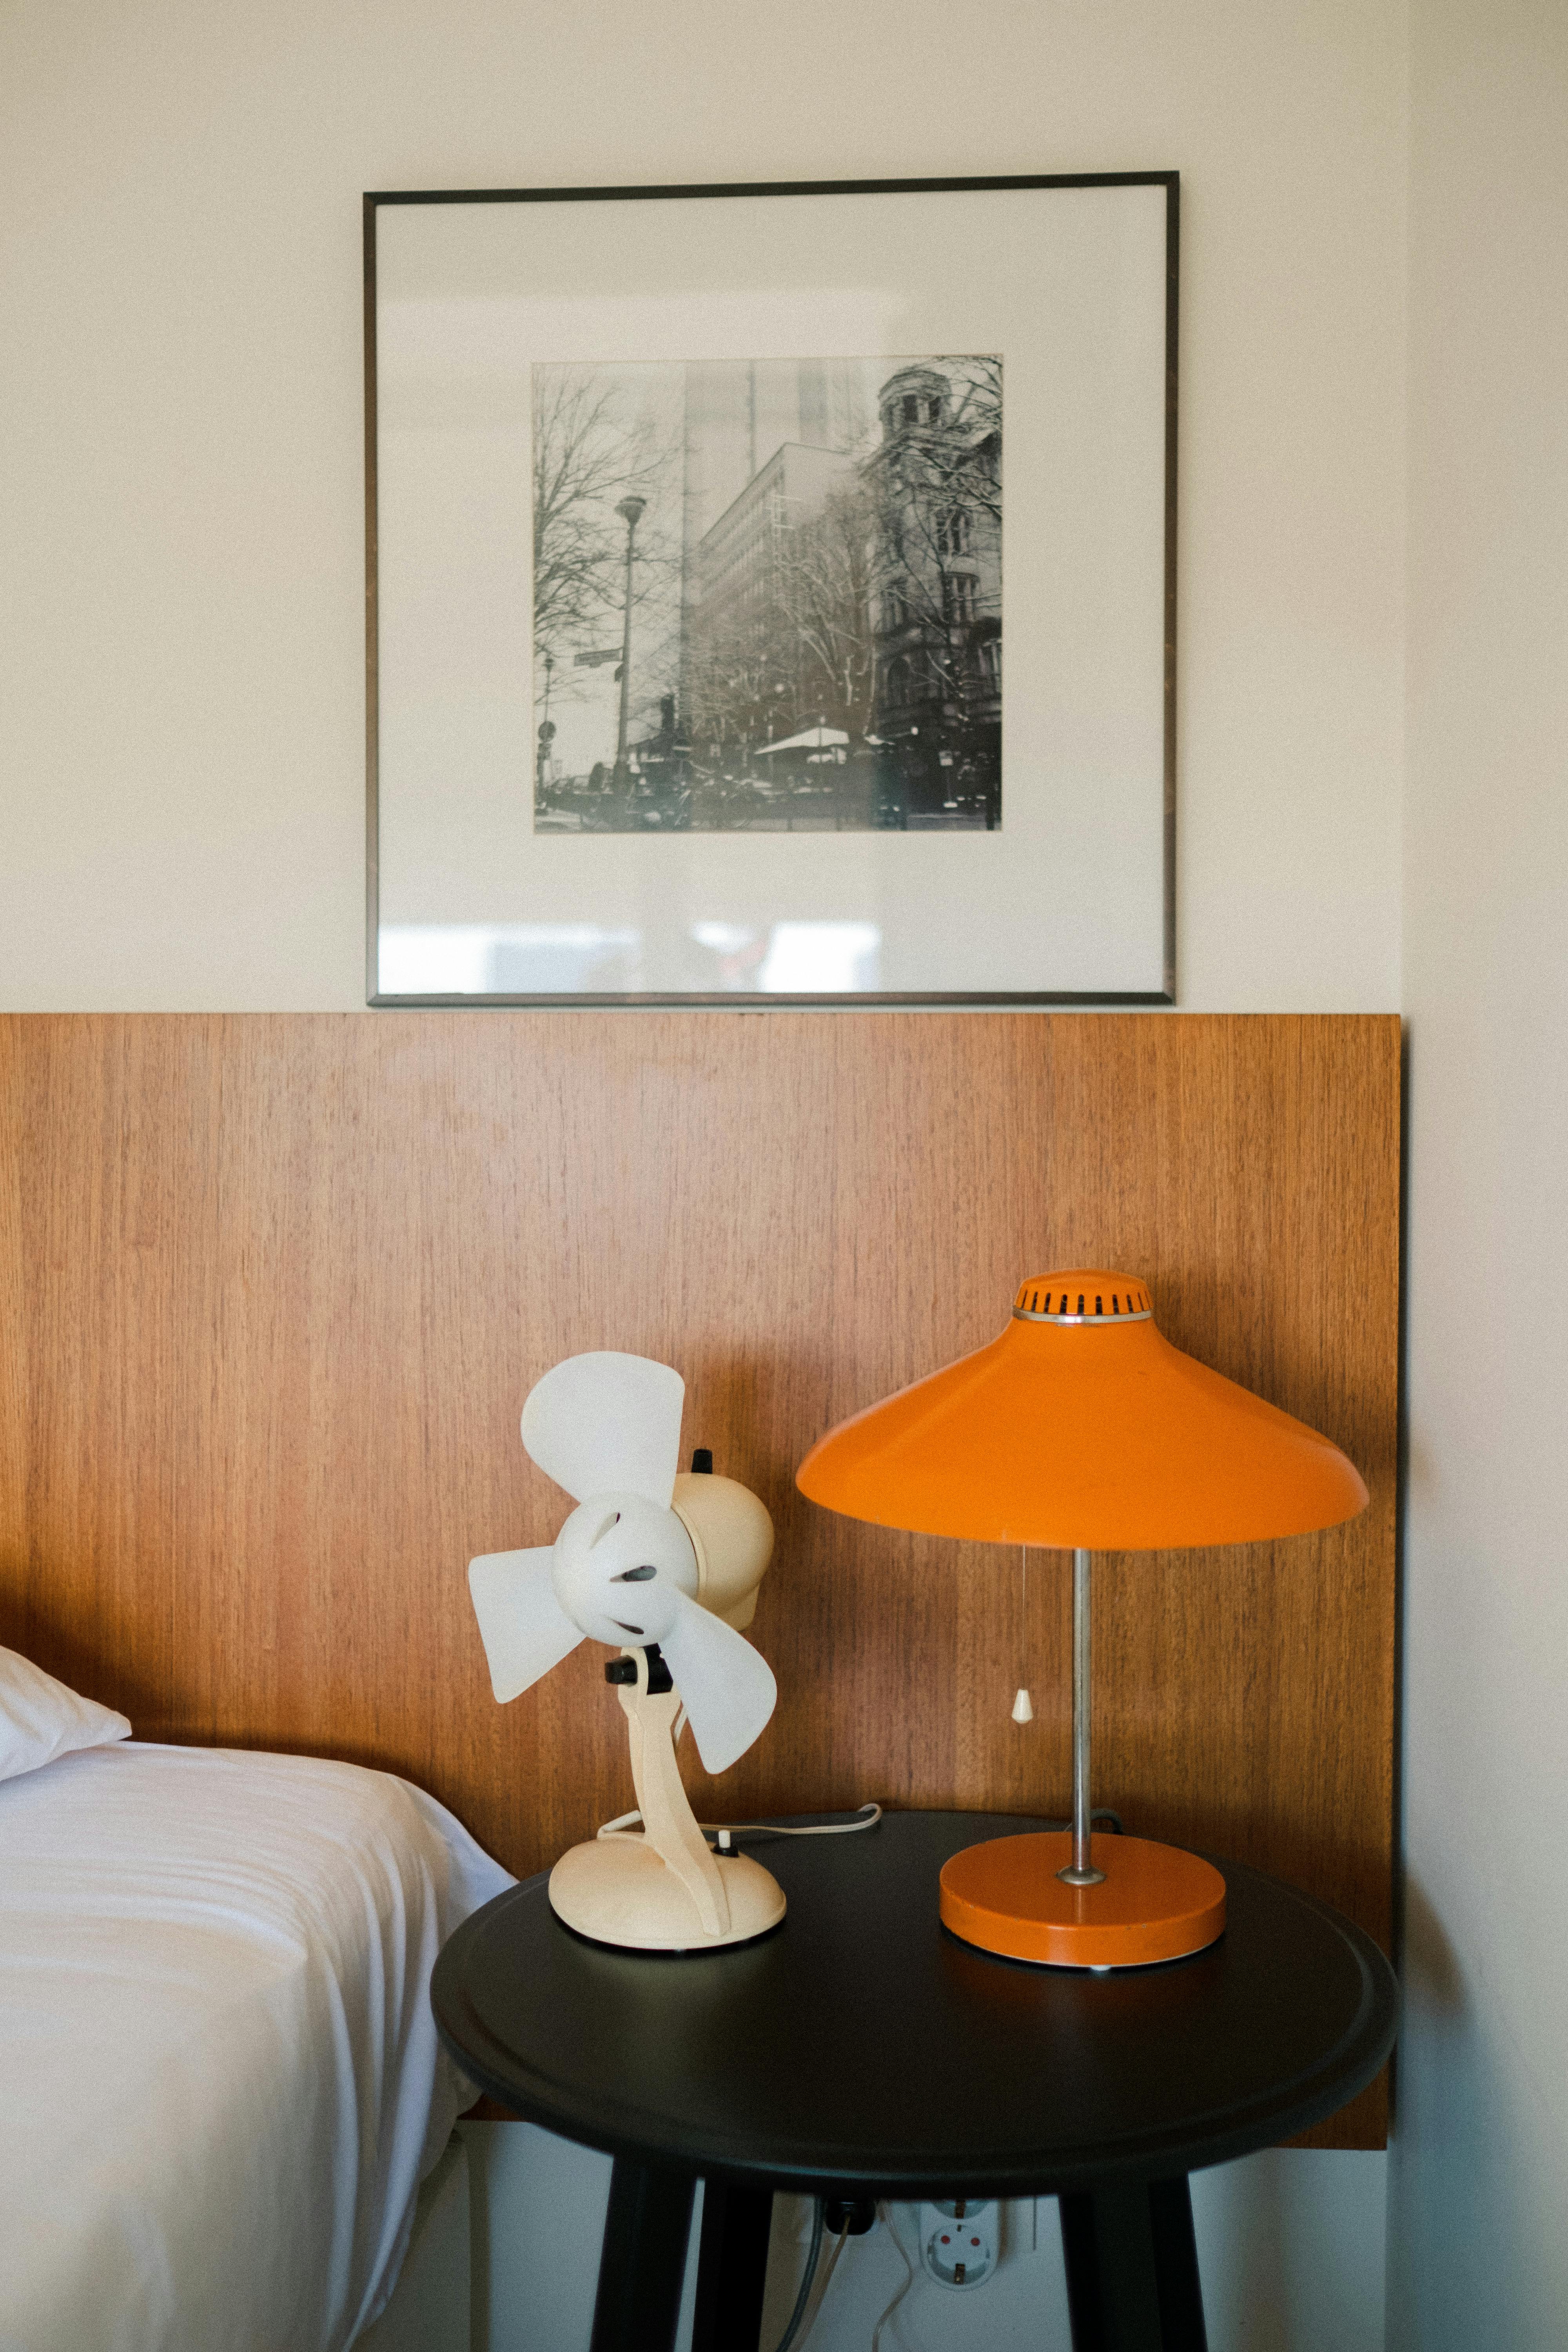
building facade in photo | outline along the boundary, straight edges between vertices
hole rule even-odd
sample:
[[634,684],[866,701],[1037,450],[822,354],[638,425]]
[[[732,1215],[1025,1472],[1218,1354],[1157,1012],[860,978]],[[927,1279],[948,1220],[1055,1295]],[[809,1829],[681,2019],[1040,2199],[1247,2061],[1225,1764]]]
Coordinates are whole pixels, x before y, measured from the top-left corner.
[[879,393],[880,443],[865,467],[877,520],[876,693],[872,731],[882,751],[884,821],[914,826],[964,822],[994,827],[1001,821],[1001,436],[999,371],[994,391],[985,374],[960,388],[944,370],[924,362],[906,366],[889,377]]

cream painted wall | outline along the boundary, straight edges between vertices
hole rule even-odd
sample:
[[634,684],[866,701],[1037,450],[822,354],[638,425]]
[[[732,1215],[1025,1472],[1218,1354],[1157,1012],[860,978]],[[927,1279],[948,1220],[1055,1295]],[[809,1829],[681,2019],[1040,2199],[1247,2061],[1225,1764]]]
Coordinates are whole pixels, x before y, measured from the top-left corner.
[[4,855],[0,869],[0,1004],[16,1008],[350,1008],[363,1002],[360,194],[363,188],[1174,166],[1184,173],[1181,568],[1181,995],[1190,1008],[1392,1009],[1396,1005],[1403,569],[1404,11],[1399,0],[683,0],[548,7],[540,0],[276,0],[252,10],[184,0],[11,0],[0,16],[0,216],[6,331],[0,342],[0,499],[5,545],[0,653]]
[[[1399,837],[1404,716],[1406,43],[1404,0],[973,0],[963,10],[933,0],[679,0],[546,6],[532,0],[272,0],[254,10],[188,0],[6,0],[0,41],[0,1005],[7,1009],[353,1008],[363,1001],[360,194],[363,188],[1172,167],[1184,173],[1180,597],[1180,999],[1189,1009],[1394,1009],[1399,1002]],[[1287,2153],[1207,2180],[1198,2201],[1217,2345],[1308,2352],[1331,2330],[1338,2352],[1371,2352],[1381,2341],[1382,2162]]]
[[1409,755],[1405,860],[1405,982],[1411,1040],[1405,1727],[1408,1998],[1391,2198],[1391,2344],[1402,2352],[1541,2352],[1568,2340],[1568,2028],[1561,1989],[1568,1941],[1568,1885],[1559,1854],[1568,1793],[1568,1548],[1561,1489],[1568,1396],[1568,1251],[1563,1172],[1568,1164],[1568,13],[1558,0],[1425,0],[1413,17]]

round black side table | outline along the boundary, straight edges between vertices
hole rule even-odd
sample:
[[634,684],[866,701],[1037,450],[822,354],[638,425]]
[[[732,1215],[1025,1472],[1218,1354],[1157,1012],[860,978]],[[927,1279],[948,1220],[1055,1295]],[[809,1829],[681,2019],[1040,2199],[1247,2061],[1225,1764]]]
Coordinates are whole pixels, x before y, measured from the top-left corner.
[[848,1838],[769,1841],[762,1851],[789,1898],[785,1921],[759,1944],[682,1958],[623,1953],[584,1942],[555,1920],[542,1875],[506,1892],[465,1923],[439,1955],[431,1996],[443,2042],[470,2077],[521,2116],[614,2156],[592,2352],[664,2352],[673,2344],[696,2178],[706,2180],[693,2352],[731,2352],[758,2345],[772,2193],[900,2198],[1058,2196],[1075,2352],[1203,2352],[1205,2337],[1186,2175],[1279,2141],[1331,2113],[1373,2077],[1394,2046],[1399,1994],[1389,1963],[1360,1928],[1310,1896],[1246,1866],[1226,1862],[1227,1931],[1207,1950],[1165,1966],[1107,1975],[1036,1968],[984,1955],[951,1937],[936,1916],[940,1865],[964,1844],[1039,1825],[1018,1816],[905,1811]]

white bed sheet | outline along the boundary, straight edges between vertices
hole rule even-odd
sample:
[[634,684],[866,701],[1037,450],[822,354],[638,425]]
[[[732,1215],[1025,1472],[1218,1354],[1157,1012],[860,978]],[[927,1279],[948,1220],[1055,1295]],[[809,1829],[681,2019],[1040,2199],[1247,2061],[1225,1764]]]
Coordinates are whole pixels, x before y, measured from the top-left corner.
[[436,1801],[394,1776],[313,1759],[132,1744],[73,1753],[0,1787],[0,2344],[6,2352],[341,2352],[386,2300],[405,2247],[418,2184],[473,2094],[439,2049],[428,2005],[428,1976],[440,1944],[464,1916],[512,1882]]

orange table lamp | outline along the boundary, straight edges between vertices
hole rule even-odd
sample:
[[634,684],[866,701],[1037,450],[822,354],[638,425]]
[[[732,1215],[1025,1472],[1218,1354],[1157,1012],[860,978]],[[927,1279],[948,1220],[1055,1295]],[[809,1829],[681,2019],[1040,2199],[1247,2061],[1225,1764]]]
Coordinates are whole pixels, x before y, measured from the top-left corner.
[[1156,1549],[1269,1539],[1326,1528],[1356,1515],[1369,1500],[1361,1475],[1333,1443],[1171,1345],[1155,1326],[1148,1285],[1122,1273],[1079,1268],[1030,1277],[1019,1289],[1009,1325],[994,1341],[829,1431],[801,1464],[796,1483],[808,1498],[853,1517],[908,1531],[1073,1551],[1074,1771],[1072,1830],[990,1840],[953,1856],[941,1874],[941,1918],[962,1939],[1015,1959],[1100,1969],[1164,1962],[1202,1948],[1224,1931],[1225,1880],[1210,1863],[1179,1849],[1125,1835],[1092,1843],[1090,1801],[1090,1578],[1094,1549]]

